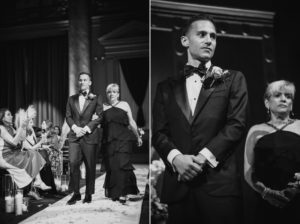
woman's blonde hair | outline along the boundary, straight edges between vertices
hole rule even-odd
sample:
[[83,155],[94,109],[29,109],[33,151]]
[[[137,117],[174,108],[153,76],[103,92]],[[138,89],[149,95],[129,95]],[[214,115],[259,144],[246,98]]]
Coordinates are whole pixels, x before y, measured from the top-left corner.
[[265,92],[264,97],[265,100],[269,100],[269,99],[275,91],[279,91],[283,89],[289,92],[292,96],[292,100],[294,99],[296,90],[295,86],[292,82],[285,80],[280,80],[276,81],[269,83],[267,87]]
[[114,88],[117,88],[118,89],[118,93],[120,89],[118,84],[114,83],[112,83],[108,85],[106,89],[106,93],[110,90]]

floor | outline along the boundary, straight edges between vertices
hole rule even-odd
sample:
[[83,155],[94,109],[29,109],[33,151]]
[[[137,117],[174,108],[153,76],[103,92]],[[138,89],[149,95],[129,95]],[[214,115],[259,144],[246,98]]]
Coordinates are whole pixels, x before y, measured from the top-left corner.
[[[4,199],[0,201],[1,210],[0,215],[0,224],[11,223],[31,223],[41,224],[45,223],[49,224],[70,223],[99,223],[108,224],[112,223],[117,224],[117,223],[132,224],[149,224],[149,195],[147,183],[148,183],[148,164],[134,164],[138,187],[140,191],[144,196],[144,200],[134,201],[127,201],[125,206],[118,202],[114,202],[104,197],[103,182],[106,175],[100,172],[100,166],[97,166],[96,193],[93,196],[93,202],[89,204],[82,204],[82,201],[78,202],[74,205],[66,205],[66,202],[70,199],[71,195],[63,196],[59,196],[55,198],[45,198],[40,201],[30,201],[29,212],[17,217],[13,214],[4,213]],[[82,194],[82,199],[84,196],[85,186],[82,186],[80,191]],[[82,185],[84,185],[84,180],[82,180]]]

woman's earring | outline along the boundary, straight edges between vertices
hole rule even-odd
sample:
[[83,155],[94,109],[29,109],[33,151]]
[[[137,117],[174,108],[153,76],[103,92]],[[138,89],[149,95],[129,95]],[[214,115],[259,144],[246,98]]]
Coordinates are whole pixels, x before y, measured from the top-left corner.
[[294,117],[294,114],[292,110],[290,113],[290,117]]

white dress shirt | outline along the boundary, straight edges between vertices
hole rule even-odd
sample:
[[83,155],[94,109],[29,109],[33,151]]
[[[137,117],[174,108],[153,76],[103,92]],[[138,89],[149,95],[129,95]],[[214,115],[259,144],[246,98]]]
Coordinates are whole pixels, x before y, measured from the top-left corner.
[[202,86],[202,78],[198,75],[194,73],[194,74],[187,78],[186,81],[186,85],[187,95],[192,115],[194,115],[195,108],[197,103],[198,99]]
[[[88,97],[89,91],[90,90],[86,90],[87,94],[85,97],[81,94],[79,94],[79,105],[80,111],[82,111],[86,100],[87,95]],[[89,133],[91,133],[91,131],[89,127],[87,126],[85,126],[84,129]],[[77,125],[73,124],[71,128],[74,132],[77,127]]]
[[90,91],[86,90],[87,94],[85,98],[82,94],[79,94],[79,103],[80,111],[82,111],[86,100],[87,95],[88,97],[89,92]]

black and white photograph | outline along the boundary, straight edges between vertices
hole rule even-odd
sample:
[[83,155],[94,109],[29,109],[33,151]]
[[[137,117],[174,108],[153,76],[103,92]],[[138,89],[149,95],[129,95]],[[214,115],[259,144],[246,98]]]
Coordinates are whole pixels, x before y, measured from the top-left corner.
[[12,0],[1,3],[0,36],[0,53],[1,57],[0,74],[2,86],[0,93],[0,165],[1,179],[0,220],[1,224],[26,223],[108,223],[149,224],[149,129],[150,125],[149,106],[149,1],[91,0]]
[[300,223],[298,212],[300,205],[300,108],[299,100],[300,78],[298,71],[300,44],[297,30],[300,19],[296,3],[270,0],[223,1],[218,0],[10,0],[1,2],[0,25],[0,183],[0,224],[7,224],[119,224],[265,224]]
[[297,103],[299,83],[298,66],[300,48],[296,28],[299,21],[299,14],[295,6],[284,2],[266,1],[214,1],[179,0],[175,1],[151,0],[151,100],[152,136],[150,161],[151,177],[151,224],[169,224],[190,223],[213,224],[233,224],[282,223],[299,222],[298,212],[300,204],[299,190],[300,154],[300,125],[299,116],[300,108]]

